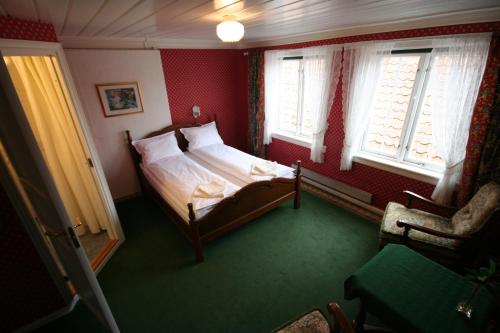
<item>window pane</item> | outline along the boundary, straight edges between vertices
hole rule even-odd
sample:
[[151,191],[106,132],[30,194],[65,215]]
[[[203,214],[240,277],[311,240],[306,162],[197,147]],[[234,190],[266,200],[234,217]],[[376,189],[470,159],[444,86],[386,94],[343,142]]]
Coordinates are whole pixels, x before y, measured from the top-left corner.
[[281,130],[296,133],[298,120],[297,117],[298,104],[299,76],[300,60],[284,60],[282,64],[281,79],[281,98],[280,105],[281,105],[278,116],[278,128]]
[[[409,154],[410,159],[425,163],[434,163],[438,165],[444,165],[444,162],[433,147],[432,144],[432,135],[431,116],[432,112],[431,105],[431,101],[436,104],[438,110],[444,101],[444,95],[443,91],[433,90],[428,89],[425,93],[423,102],[421,106],[421,111],[417,120],[416,128],[412,138]],[[441,79],[445,79],[449,74],[448,58],[444,56],[436,56],[433,68],[438,71],[438,77]]]
[[[304,96],[303,111],[301,129],[301,135],[311,137],[312,133],[312,106],[313,104],[310,97],[308,96],[311,96],[310,90],[313,88],[312,85],[306,84],[304,86]],[[317,102],[316,105],[317,107]]]
[[402,135],[402,130],[410,102],[421,55],[389,56],[383,59],[381,77],[375,93],[373,107],[370,113],[370,121],[367,129],[364,149],[383,154],[392,156],[396,156]]
[[[322,82],[317,81],[309,82],[304,77],[304,97],[302,113],[301,135],[306,136],[310,138],[312,137],[312,118],[313,112],[319,112],[319,108],[321,103],[317,100],[313,100],[318,98],[316,93],[321,87]],[[304,60],[304,67],[307,68],[310,66],[317,68],[321,72],[326,72],[326,61],[322,59],[315,58],[311,60]],[[312,61],[309,64],[308,61]]]

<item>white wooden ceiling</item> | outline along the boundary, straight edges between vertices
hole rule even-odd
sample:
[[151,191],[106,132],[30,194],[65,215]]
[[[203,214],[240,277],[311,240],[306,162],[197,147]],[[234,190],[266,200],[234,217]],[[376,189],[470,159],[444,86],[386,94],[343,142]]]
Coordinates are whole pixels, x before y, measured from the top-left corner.
[[403,28],[471,22],[492,21],[500,19],[500,0],[243,0],[215,0],[211,1],[201,0],[0,0],[0,15],[10,15],[15,17],[52,22],[62,42],[78,45],[87,43],[104,47],[121,43],[161,44],[210,45],[226,45],[218,41],[215,32],[216,25],[221,21],[224,15],[233,14],[245,27],[245,35],[242,43],[249,45],[263,45],[270,42],[309,38],[314,34],[325,37],[338,35],[340,31],[362,33],[392,30]]

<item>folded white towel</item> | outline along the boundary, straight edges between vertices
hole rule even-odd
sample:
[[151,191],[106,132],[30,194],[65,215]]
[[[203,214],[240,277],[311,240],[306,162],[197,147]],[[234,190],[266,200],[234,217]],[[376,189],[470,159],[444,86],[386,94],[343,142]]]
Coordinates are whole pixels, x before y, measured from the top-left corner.
[[252,164],[251,171],[251,175],[266,176],[272,176],[276,177],[277,176],[277,172],[278,166],[277,162],[265,161],[264,162]]
[[225,183],[216,181],[213,181],[207,184],[201,184],[197,186],[193,194],[194,197],[205,198],[222,198],[224,197]]

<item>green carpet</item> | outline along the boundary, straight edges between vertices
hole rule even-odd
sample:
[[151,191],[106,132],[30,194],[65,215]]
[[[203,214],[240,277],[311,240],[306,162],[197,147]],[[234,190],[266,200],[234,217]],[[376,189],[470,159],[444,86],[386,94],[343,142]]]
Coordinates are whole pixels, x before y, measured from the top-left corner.
[[[168,222],[160,209],[148,198],[140,198],[119,204],[117,208],[127,239],[101,272],[98,277],[121,332],[267,332],[311,308],[318,307],[324,310],[327,303],[333,301],[340,303],[351,317],[355,314],[358,303],[343,301],[343,281],[377,252],[378,226],[317,197],[304,192],[301,209],[293,210],[291,202],[205,246],[205,263],[195,265],[193,248],[172,223]],[[99,332],[103,331],[81,303],[72,313],[43,328],[40,332]]]

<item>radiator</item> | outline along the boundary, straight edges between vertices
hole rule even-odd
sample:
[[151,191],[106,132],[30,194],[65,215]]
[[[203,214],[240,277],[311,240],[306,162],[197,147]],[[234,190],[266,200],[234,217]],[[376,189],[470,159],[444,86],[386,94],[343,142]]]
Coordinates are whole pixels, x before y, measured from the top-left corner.
[[[367,204],[372,204],[372,194],[336,180],[330,178],[303,167],[302,168],[302,181],[334,195],[342,197],[346,199],[355,199]],[[296,168],[296,164],[292,164],[292,168]],[[346,195],[349,198],[345,198]]]

